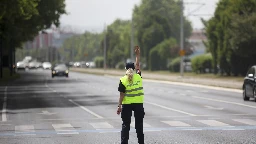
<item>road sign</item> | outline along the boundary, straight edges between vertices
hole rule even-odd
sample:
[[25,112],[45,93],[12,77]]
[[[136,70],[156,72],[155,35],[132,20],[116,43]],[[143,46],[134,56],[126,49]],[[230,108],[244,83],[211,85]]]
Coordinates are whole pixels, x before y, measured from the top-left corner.
[[180,50],[179,52],[180,56],[184,56],[185,54],[185,50]]

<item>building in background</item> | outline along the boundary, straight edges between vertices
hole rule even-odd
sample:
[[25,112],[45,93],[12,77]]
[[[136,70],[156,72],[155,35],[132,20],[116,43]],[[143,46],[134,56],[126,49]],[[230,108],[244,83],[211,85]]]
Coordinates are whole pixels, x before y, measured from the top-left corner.
[[69,31],[66,31],[53,28],[43,33],[41,32],[32,40],[34,41],[28,41],[24,43],[24,47],[25,51],[36,50],[36,56],[34,56],[34,58],[42,61],[51,61],[51,62],[55,61],[55,62],[62,58],[60,56],[58,50],[58,49],[62,47],[64,43],[65,40],[75,35],[76,34]]
[[206,50],[206,46],[204,45],[204,41],[207,41],[207,39],[206,35],[205,35],[203,30],[194,29],[192,33],[188,40],[188,41],[192,47],[193,51],[194,49],[193,55],[192,53],[189,57],[190,59],[196,56],[200,55],[205,54]]

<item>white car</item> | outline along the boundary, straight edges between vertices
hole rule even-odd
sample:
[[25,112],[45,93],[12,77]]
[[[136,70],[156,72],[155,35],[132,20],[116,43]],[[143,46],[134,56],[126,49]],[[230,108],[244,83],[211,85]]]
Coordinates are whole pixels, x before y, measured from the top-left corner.
[[50,62],[44,62],[42,65],[43,69],[51,69],[52,67],[52,66]]
[[20,62],[17,62],[16,66],[17,70],[21,69],[25,69],[26,68],[26,64],[22,61],[18,61]]
[[29,69],[33,69],[37,68],[37,62],[33,61],[29,63]]

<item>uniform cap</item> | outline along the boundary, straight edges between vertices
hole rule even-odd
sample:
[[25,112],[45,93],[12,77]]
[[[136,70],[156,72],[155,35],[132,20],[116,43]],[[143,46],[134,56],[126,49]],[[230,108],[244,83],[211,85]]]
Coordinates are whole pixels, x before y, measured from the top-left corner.
[[129,62],[131,63],[126,63],[125,69],[128,70],[130,68],[132,68],[134,71],[135,68],[134,63],[133,63]]

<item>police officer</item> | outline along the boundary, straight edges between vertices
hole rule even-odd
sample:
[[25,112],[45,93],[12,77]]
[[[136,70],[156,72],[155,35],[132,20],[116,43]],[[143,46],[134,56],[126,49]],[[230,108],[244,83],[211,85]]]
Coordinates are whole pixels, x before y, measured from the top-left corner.
[[[120,93],[119,103],[117,111],[118,116],[121,112],[121,116],[123,123],[122,122],[121,140],[121,144],[128,144],[130,127],[132,112],[133,111],[134,111],[135,123],[135,127],[139,144],[144,144],[143,122],[144,116],[145,114],[143,105],[144,99],[144,93],[142,84],[142,80],[139,62],[140,56],[140,50],[139,46],[136,46],[135,49],[136,59],[136,63],[134,67],[134,63],[127,63],[126,66],[126,75],[120,79],[118,90]],[[134,70],[136,70],[136,72],[134,75]]]

